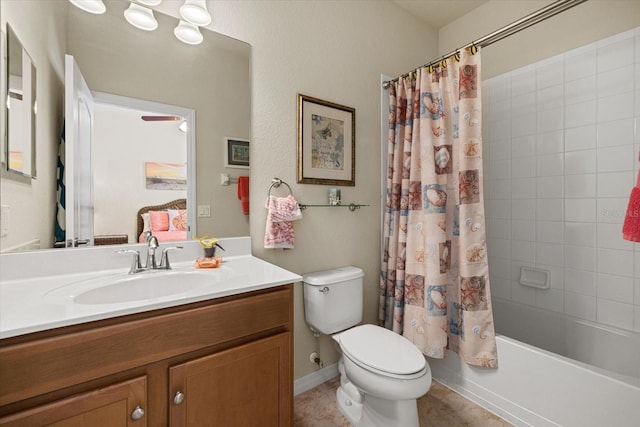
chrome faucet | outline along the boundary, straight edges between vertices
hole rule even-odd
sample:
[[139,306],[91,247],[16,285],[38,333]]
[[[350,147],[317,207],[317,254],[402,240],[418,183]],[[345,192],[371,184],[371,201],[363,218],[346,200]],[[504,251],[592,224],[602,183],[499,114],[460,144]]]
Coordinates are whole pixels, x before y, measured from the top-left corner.
[[145,268],[148,269],[156,269],[158,268],[156,260],[156,250],[159,246],[157,238],[150,233],[146,238],[148,246],[147,257]]
[[131,253],[134,255],[132,264],[130,269],[129,274],[133,274],[150,269],[162,269],[171,270],[168,254],[170,250],[184,249],[182,246],[174,246],[168,247],[162,250],[160,263],[158,266],[156,255],[156,251],[159,247],[159,243],[157,237],[153,236],[151,232],[145,232],[145,237],[148,247],[146,263],[143,267],[141,264],[140,252],[136,250],[120,250],[116,253]]

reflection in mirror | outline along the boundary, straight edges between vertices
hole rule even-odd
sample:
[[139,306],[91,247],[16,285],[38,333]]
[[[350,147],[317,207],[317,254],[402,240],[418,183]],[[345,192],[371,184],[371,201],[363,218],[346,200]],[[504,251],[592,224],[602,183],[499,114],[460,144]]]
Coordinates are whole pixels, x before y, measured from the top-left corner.
[[[38,65],[39,90],[38,95],[38,180],[31,185],[42,190],[38,195],[2,177],[2,205],[9,208],[11,215],[7,234],[0,237],[0,251],[53,247],[56,212],[56,167],[64,118],[63,107],[64,54],[74,55],[91,91],[180,107],[194,111],[195,152],[192,157],[197,174],[193,183],[196,188],[195,197],[187,196],[198,233],[222,237],[245,236],[249,234],[248,216],[243,214],[241,202],[237,196],[237,177],[250,174],[247,170],[224,168],[224,137],[250,139],[250,84],[249,63],[250,45],[201,28],[205,40],[198,46],[185,45],[172,34],[177,24],[178,2],[163,4],[164,13],[154,12],[159,29],[149,32],[140,30],[127,23],[123,16],[129,1],[106,1],[107,11],[102,15],[92,15],[82,11],[66,0],[51,0],[46,2],[0,2],[2,24],[9,21],[19,34],[26,34],[22,40]],[[161,205],[181,198],[178,191],[146,189],[145,162],[180,163],[185,159],[161,157],[156,137],[140,137],[125,146],[113,143],[111,153],[93,154],[93,181],[104,185],[94,196],[95,209],[109,204],[109,222],[99,223],[94,209],[94,235],[119,236],[115,243],[138,241],[136,225],[137,210],[152,205]],[[98,174],[105,169],[120,175],[136,176],[123,183]],[[230,174],[231,186],[219,185],[222,173]],[[195,216],[197,207],[208,216]],[[127,135],[127,125],[120,125],[120,131]],[[144,200],[128,193],[145,194]],[[156,130],[169,123],[155,123]]]
[[6,166],[8,171],[22,177],[35,178],[35,130],[36,70],[30,57],[11,26],[7,24],[7,79],[6,83],[7,91],[6,105],[7,122],[5,149]]
[[[161,205],[177,199],[194,199],[194,195],[189,195],[195,180],[194,169],[190,165],[194,149],[193,135],[183,126],[193,122],[193,110],[162,104],[94,92],[94,133],[93,156],[102,159],[117,159],[119,167],[114,169],[112,162],[94,162],[94,192],[101,195],[95,199],[94,214],[94,231],[97,244],[101,243],[102,236],[129,234],[134,238],[129,242],[140,241],[144,231],[150,231],[149,217],[145,218],[148,226],[142,230],[136,230],[138,211],[143,207]],[[153,230],[160,241],[186,240],[185,228],[194,233],[196,228],[192,222],[194,215],[188,215],[188,208],[186,214],[177,218],[170,230]],[[128,188],[127,192],[112,192],[111,188]],[[140,150],[130,150],[130,146],[138,146]],[[130,219],[123,223],[122,217]],[[130,183],[145,183],[137,186]],[[188,218],[188,223],[179,221]]]

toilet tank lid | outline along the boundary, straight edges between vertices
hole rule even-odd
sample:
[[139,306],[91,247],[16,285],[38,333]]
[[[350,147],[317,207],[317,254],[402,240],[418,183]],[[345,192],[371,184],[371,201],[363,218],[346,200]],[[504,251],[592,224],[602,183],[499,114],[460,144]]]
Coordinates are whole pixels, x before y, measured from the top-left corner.
[[337,283],[354,279],[359,278],[364,276],[363,270],[359,268],[351,266],[346,266],[327,270],[309,273],[303,275],[303,282],[312,285],[325,285]]

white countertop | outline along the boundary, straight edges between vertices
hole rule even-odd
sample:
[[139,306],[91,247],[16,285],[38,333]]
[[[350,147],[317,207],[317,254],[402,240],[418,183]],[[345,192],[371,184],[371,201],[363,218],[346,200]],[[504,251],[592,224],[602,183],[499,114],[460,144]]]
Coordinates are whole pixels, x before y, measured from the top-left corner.
[[[251,255],[226,256],[220,268],[208,269],[196,269],[193,260],[172,262],[172,274],[183,272],[193,274],[204,275],[204,284],[189,288],[182,292],[150,299],[113,303],[88,304],[75,302],[73,296],[111,278],[118,279],[140,275],[159,275],[166,274],[167,270],[154,270],[128,275],[128,262],[123,262],[117,269],[48,275],[7,280],[0,281],[0,339],[65,326],[169,307],[283,285],[301,281],[301,276],[283,269]],[[211,275],[211,282],[207,281],[206,275]]]

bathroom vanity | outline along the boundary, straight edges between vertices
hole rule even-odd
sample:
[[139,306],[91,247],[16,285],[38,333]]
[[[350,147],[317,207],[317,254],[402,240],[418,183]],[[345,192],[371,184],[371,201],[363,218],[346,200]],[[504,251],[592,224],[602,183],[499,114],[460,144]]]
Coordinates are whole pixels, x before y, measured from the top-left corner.
[[[292,366],[293,314],[292,310],[293,284],[299,276],[250,256],[228,257],[232,272],[250,268],[252,273],[237,278],[227,270],[224,282],[184,293],[160,298],[151,304],[147,301],[134,303],[105,304],[117,313],[111,315],[106,307],[95,307],[101,314],[91,313],[90,307],[83,307],[78,317],[61,315],[57,322],[66,325],[23,333],[4,332],[6,337],[0,340],[0,426],[34,426],[54,423],[58,426],[104,425],[153,426],[219,425],[226,426],[258,424],[268,426],[288,426],[292,424],[293,377]],[[10,286],[25,284],[5,281],[0,289],[10,298],[14,294]],[[44,278],[39,280],[51,288],[53,281]],[[24,330],[39,328],[23,326]]]

